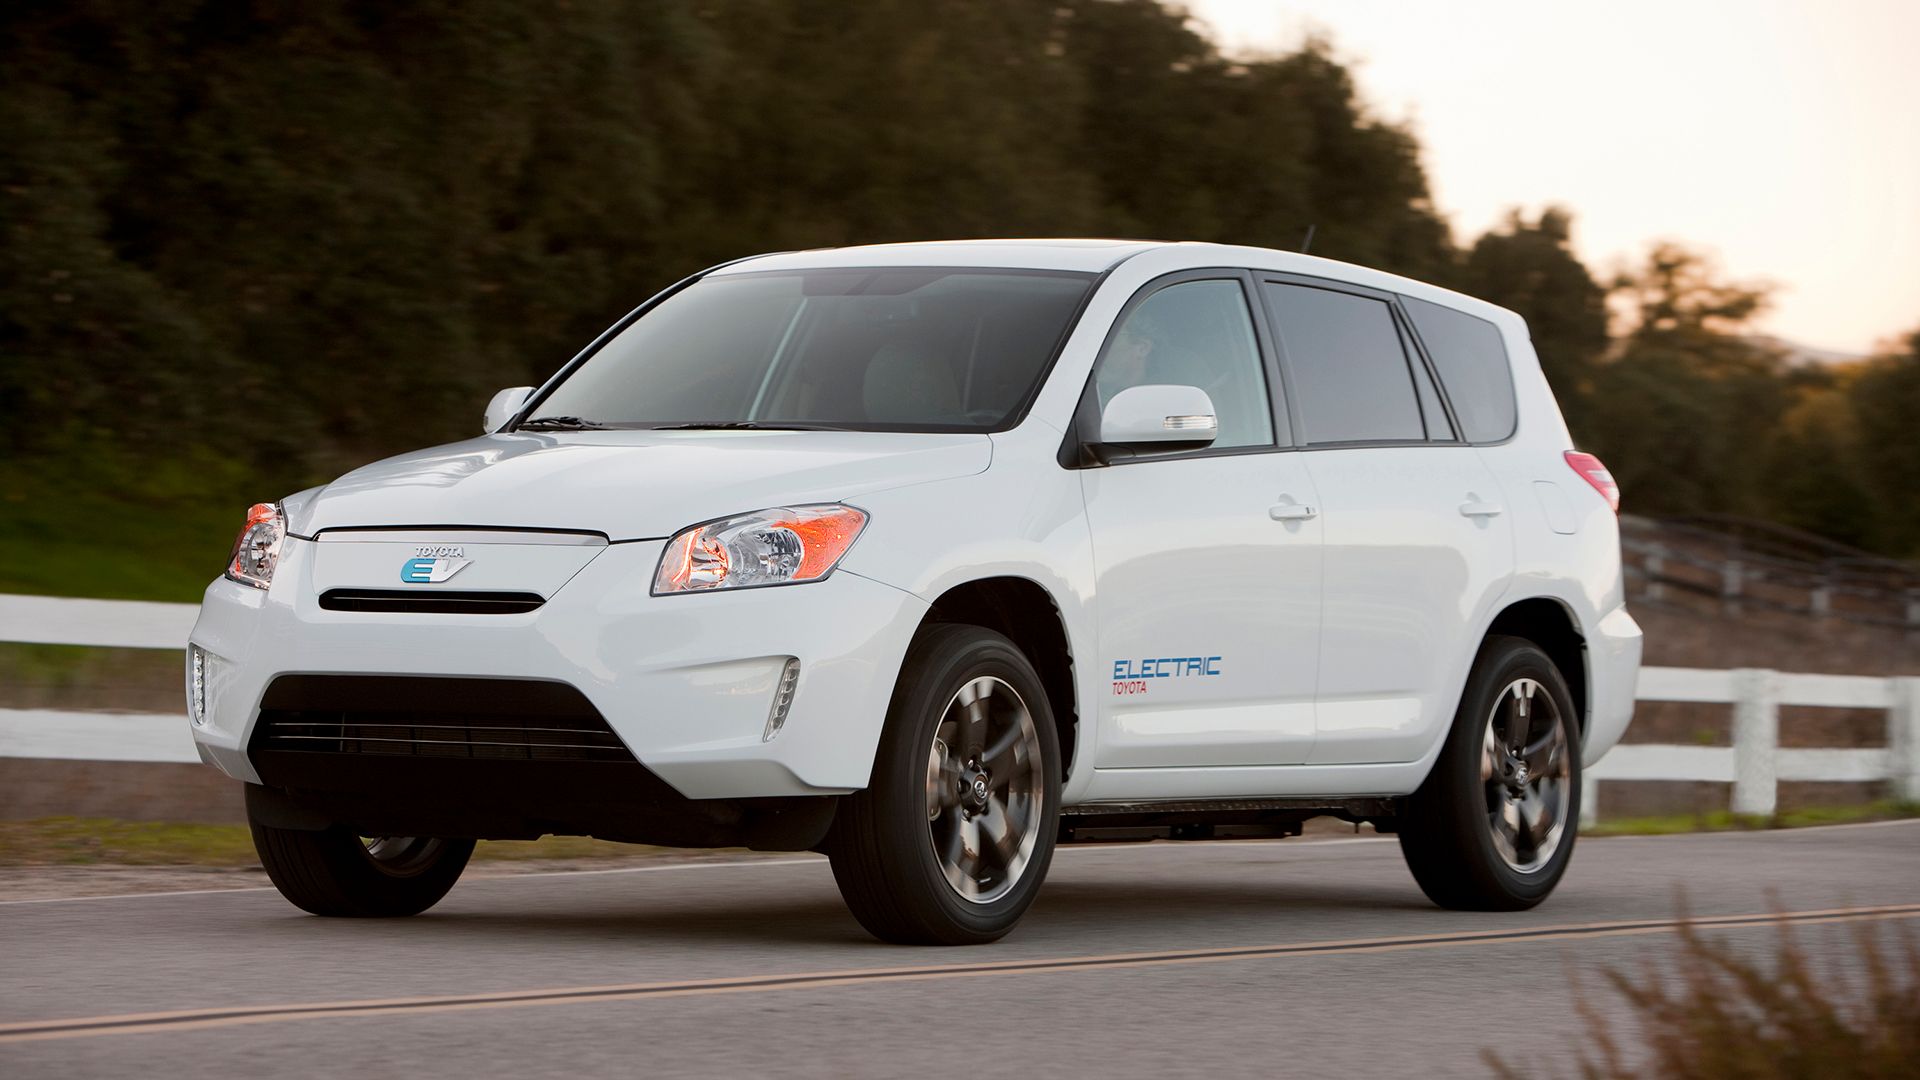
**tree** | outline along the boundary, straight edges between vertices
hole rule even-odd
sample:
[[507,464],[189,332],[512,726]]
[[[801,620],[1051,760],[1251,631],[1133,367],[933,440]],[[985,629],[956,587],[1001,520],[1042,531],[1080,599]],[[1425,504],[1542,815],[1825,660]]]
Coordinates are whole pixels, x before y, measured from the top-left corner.
[[1908,557],[1920,557],[1920,329],[1916,329],[1887,351],[1866,363],[1849,388],[1848,396],[1856,426],[1860,480],[1878,510],[1870,538],[1875,549]]
[[1789,399],[1764,466],[1769,479],[1769,518],[1860,547],[1874,547],[1881,509],[1861,474],[1859,426],[1850,388],[1859,375],[1859,365],[1807,366],[1790,369],[1784,378]]
[[1609,345],[1606,292],[1570,249],[1571,213],[1561,207],[1549,207],[1530,222],[1518,209],[1510,212],[1503,227],[1480,236],[1466,256],[1460,275],[1461,290],[1515,311],[1527,320],[1533,344],[1577,441],[1585,438],[1586,410],[1594,368]]
[[1785,362],[1777,352],[1755,343],[1747,333],[1749,320],[1765,308],[1767,288],[1723,282],[1707,258],[1673,244],[1659,244],[1649,254],[1640,270],[1620,276],[1614,288],[1628,309],[1629,327],[1614,357],[1595,371],[1586,420],[1592,447],[1608,463],[1637,511],[1655,514],[1721,512],[1765,517],[1773,504],[1768,476],[1755,464],[1767,462],[1775,446],[1779,419],[1791,400],[1782,377]]

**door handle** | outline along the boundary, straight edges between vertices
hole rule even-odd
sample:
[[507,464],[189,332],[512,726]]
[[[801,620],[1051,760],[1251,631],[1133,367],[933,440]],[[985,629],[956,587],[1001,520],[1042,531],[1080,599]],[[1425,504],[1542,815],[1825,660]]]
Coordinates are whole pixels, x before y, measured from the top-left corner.
[[1269,508],[1269,516],[1276,521],[1301,521],[1313,519],[1317,516],[1317,510],[1309,505],[1288,502],[1274,505]]
[[1483,501],[1474,493],[1469,493],[1466,500],[1458,508],[1461,515],[1473,518],[1489,518],[1497,516],[1502,513],[1502,507],[1496,504]]

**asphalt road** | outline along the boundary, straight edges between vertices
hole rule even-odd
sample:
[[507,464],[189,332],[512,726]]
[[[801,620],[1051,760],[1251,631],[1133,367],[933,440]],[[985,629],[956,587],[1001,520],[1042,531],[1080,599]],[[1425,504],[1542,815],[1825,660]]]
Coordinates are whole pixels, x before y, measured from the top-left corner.
[[1492,1048],[1529,1075],[1572,1075],[1582,1032],[1571,982],[1612,1010],[1596,975],[1669,955],[1676,888],[1713,933],[1761,956],[1779,933],[1762,915],[1786,911],[1821,966],[1857,973],[1856,929],[1920,929],[1920,821],[1787,832],[1582,840],[1560,891],[1538,910],[1507,916],[1434,910],[1415,888],[1391,839],[1063,848],[1038,904],[1015,934],[996,946],[952,951],[876,945],[844,913],[825,863],[811,857],[465,881],[429,915],[386,923],[305,917],[270,891],[252,890],[0,904],[0,1076],[522,1077],[552,1075],[787,1076],[1487,1076],[1480,1052]]

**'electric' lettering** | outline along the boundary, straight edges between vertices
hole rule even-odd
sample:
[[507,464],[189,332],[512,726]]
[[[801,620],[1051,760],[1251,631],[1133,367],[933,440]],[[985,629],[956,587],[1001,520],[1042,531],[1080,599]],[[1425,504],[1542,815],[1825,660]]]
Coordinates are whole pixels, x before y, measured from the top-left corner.
[[1113,666],[1113,681],[1117,682],[1143,679],[1220,676],[1222,656],[1176,657],[1115,660]]

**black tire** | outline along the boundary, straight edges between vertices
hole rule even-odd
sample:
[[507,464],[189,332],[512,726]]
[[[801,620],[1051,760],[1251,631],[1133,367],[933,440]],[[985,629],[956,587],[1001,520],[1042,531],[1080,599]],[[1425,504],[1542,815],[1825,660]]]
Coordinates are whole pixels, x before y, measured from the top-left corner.
[[473,839],[384,838],[373,843],[389,849],[381,858],[352,830],[337,826],[319,831],[284,829],[249,820],[255,848],[272,882],[288,901],[314,915],[334,917],[402,917],[422,913],[443,898],[459,878],[473,850]]
[[[1015,645],[1000,634],[970,625],[940,624],[923,631],[910,648],[893,695],[868,789],[843,798],[826,846],[836,881],[853,916],[875,937],[892,943],[960,945],[993,942],[1010,931],[1029,907],[1045,876],[1057,837],[1061,765],[1054,719],[1038,673]],[[934,848],[936,829],[949,828],[971,795],[955,795],[955,807],[933,810],[935,765],[945,744],[935,742],[941,731],[956,732],[947,709],[960,701],[961,688],[978,686],[983,678],[1012,689],[1032,722],[1032,731],[1020,736],[1027,753],[1018,772],[1025,827],[1011,826],[1006,832],[1033,839],[1022,864],[1005,858],[999,888],[968,898],[961,892],[978,884],[958,867],[951,871]],[[967,814],[988,822],[995,810]],[[994,784],[1016,774],[1010,766]],[[1002,812],[999,820],[1013,822],[1013,812]],[[992,843],[975,832],[976,846]],[[1006,730],[1027,730],[1012,720]],[[961,875],[959,883],[949,882],[950,871]]]
[[[1482,643],[1446,742],[1426,782],[1408,799],[1398,832],[1404,857],[1418,884],[1435,904],[1450,909],[1511,911],[1531,908],[1548,897],[1564,873],[1577,837],[1580,800],[1580,737],[1578,717],[1567,684],[1552,660],[1531,641],[1497,635]],[[1552,734],[1535,703],[1528,706],[1530,730],[1518,722],[1515,702],[1522,696],[1536,703],[1545,695],[1565,743],[1539,753],[1547,768],[1516,769],[1519,758],[1505,753],[1506,733],[1519,727],[1539,734],[1519,738],[1537,743]],[[1560,831],[1523,825],[1518,840],[1505,836],[1501,822],[1524,820],[1516,797],[1534,798],[1530,805],[1546,809]],[[1565,786],[1566,803],[1543,796],[1550,782]]]

